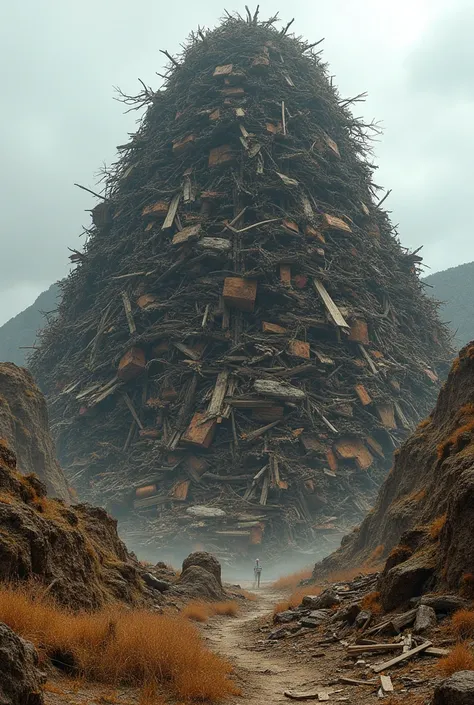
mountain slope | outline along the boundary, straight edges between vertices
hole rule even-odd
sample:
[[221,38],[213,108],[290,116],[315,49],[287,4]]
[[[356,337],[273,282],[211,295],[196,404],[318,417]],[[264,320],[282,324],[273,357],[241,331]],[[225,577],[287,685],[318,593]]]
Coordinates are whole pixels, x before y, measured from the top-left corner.
[[423,281],[433,288],[427,289],[427,293],[443,303],[439,311],[442,319],[449,324],[455,336],[455,345],[459,347],[474,339],[474,262],[470,262],[427,276]]
[[35,342],[37,331],[47,323],[42,313],[52,311],[56,308],[59,294],[59,286],[56,282],[50,286],[48,290],[40,294],[34,303],[0,327],[0,361],[12,362],[24,367],[29,350],[20,348],[33,346]]

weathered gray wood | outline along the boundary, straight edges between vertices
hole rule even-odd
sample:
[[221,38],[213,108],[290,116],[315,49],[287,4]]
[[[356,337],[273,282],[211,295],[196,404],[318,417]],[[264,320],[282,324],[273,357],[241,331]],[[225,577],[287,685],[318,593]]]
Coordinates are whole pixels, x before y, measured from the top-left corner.
[[229,375],[229,371],[223,371],[218,374],[212,397],[207,412],[206,417],[209,418],[220,416],[222,411],[222,407],[226,393]]
[[232,244],[229,240],[225,238],[209,237],[203,237],[198,243],[198,247],[201,249],[214,251],[223,253],[228,252],[232,249]]
[[384,693],[389,693],[394,692],[394,689],[392,681],[390,677],[391,676],[380,675],[380,680],[382,689]]
[[359,654],[365,652],[369,653],[370,652],[399,651],[403,650],[403,642],[398,643],[388,643],[368,645],[358,645],[350,646],[346,649],[348,654]]
[[133,317],[132,313],[130,300],[126,292],[122,292],[122,298],[126,317],[129,328],[130,334],[133,335],[136,333],[136,326]]
[[415,655],[424,651],[428,648],[432,646],[432,641],[428,641],[390,660],[373,667],[372,668],[375,673],[380,673],[385,670],[406,660],[411,658]]
[[162,230],[166,230],[171,228],[174,222],[181,196],[181,193],[175,195],[172,199],[165,219],[162,226]]
[[317,279],[313,279],[313,286],[321,298],[329,314],[335,325],[336,325],[342,329],[349,331],[350,327],[344,318],[340,310],[334,302],[321,281]]
[[254,391],[261,395],[284,400],[290,402],[302,402],[306,397],[306,393],[300,389],[277,381],[260,379],[254,382]]

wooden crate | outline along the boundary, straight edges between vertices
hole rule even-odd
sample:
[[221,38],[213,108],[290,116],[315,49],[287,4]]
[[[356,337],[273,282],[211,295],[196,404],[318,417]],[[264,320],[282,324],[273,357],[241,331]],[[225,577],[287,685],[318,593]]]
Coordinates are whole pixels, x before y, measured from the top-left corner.
[[118,378],[124,381],[128,381],[138,376],[144,372],[146,368],[146,360],[144,350],[137,347],[133,347],[124,354],[119,363],[117,374]]
[[244,311],[253,312],[257,293],[257,281],[236,277],[227,277],[224,282],[223,297],[226,304],[231,307]]
[[182,437],[182,442],[203,448],[208,448],[212,443],[214,436],[217,422],[215,418],[203,421],[205,414],[201,412],[196,412],[193,417],[188,427]]

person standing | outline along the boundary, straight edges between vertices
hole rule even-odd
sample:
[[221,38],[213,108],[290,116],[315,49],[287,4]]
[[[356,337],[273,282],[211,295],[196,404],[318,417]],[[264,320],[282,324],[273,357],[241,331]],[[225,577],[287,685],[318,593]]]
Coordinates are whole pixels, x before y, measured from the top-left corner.
[[254,571],[254,576],[255,580],[254,583],[259,589],[261,578],[262,568],[260,564],[258,557],[255,562]]

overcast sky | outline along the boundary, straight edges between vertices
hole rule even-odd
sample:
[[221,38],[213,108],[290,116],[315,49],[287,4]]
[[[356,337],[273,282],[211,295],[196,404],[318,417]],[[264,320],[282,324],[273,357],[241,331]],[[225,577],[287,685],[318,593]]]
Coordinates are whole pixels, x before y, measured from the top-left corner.
[[[158,49],[178,52],[180,43],[196,25],[215,26],[225,7],[245,12],[242,0],[182,0],[178,3],[148,0],[23,0],[0,3],[0,62],[3,67],[0,96],[1,121],[0,140],[0,324],[33,302],[37,295],[68,271],[68,247],[81,248],[81,225],[89,225],[94,199],[73,186],[74,181],[95,189],[97,170],[114,159],[115,146],[127,141],[127,133],[135,131],[135,114],[123,115],[123,106],[114,100],[114,85],[131,94],[139,90],[138,78],[157,88],[164,60]],[[259,4],[264,18],[278,11],[285,23],[295,15],[295,31],[313,42],[325,36],[324,54],[344,98],[367,90],[370,98],[355,112],[381,121],[385,132],[376,148],[377,183],[394,190],[386,202],[400,231],[402,243],[412,249],[424,244],[425,262],[435,271],[474,259],[474,245],[470,220],[474,191],[474,4],[465,0],[330,0],[294,0],[290,3],[265,0]]]

